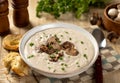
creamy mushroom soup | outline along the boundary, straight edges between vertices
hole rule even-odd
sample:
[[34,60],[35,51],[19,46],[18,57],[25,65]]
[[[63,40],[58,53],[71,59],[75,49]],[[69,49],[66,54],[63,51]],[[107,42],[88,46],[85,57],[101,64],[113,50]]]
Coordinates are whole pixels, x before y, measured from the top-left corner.
[[92,59],[94,55],[94,48],[92,44],[89,40],[89,39],[84,36],[83,34],[78,31],[72,29],[60,28],[51,28],[49,29],[48,29],[38,32],[31,37],[27,42],[25,46],[25,48],[24,52],[25,56],[29,62],[29,63],[33,65],[33,67],[34,67],[46,72],[60,74],[70,73],[80,69],[81,68],[89,64]]

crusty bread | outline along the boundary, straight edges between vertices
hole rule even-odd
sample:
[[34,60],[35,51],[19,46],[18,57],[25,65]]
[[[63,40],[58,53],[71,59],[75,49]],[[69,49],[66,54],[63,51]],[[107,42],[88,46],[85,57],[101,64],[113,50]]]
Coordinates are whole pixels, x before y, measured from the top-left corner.
[[28,69],[29,71],[28,67],[21,58],[20,56],[16,56],[16,58],[12,61],[11,66],[11,70],[18,74],[18,75],[23,76],[28,75]]
[[21,57],[18,52],[10,52],[3,60],[4,64],[7,69],[11,70],[20,76],[23,76],[28,75],[29,71],[29,66],[28,68],[27,64],[25,64],[23,60],[22,61]]
[[14,51],[18,51],[20,39],[21,39],[22,35],[18,34],[10,34],[8,35],[4,38],[2,43],[4,48],[8,50]]
[[19,56],[19,53],[15,52],[11,52],[9,53],[5,56],[3,60],[4,64],[5,67],[9,69],[11,68],[11,64],[13,60],[14,60],[16,56]]

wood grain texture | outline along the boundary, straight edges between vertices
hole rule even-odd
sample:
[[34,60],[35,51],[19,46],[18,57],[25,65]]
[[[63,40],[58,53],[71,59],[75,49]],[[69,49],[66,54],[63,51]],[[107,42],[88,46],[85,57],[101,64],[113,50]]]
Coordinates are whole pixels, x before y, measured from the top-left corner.
[[[29,11],[30,23],[27,27],[21,28],[16,27],[14,26],[12,17],[13,15],[13,8],[11,6],[11,0],[9,0],[9,17],[10,27],[11,33],[17,34],[20,33],[18,34],[23,34],[27,31],[35,26],[48,23],[55,22],[66,22],[76,24],[84,28],[89,28],[91,26],[89,22],[89,17],[94,11],[98,11],[98,13],[102,15],[103,13],[103,9],[95,8],[91,9],[89,13],[82,16],[79,20],[75,18],[74,18],[72,14],[67,14],[67,19],[66,17],[65,19],[66,15],[64,15],[57,20],[53,18],[53,16],[46,14],[43,17],[39,18],[36,17],[36,11],[35,11],[37,3],[37,0],[29,0],[29,4],[28,11]],[[6,72],[4,67],[2,63],[2,58],[9,52],[2,47],[2,42],[3,36],[0,36],[0,64],[1,62],[0,67],[0,83],[37,83],[37,82],[33,75],[31,74],[30,76],[22,77],[17,76],[13,74],[8,74],[4,73]],[[103,79],[104,83],[120,83],[120,78],[119,80],[120,74],[120,70],[113,72],[106,74],[105,74]],[[120,54],[120,40],[117,40],[119,41],[115,44],[111,44],[114,49]],[[87,81],[83,83],[95,83],[94,80],[92,81]],[[113,2],[116,2],[120,0],[118,0],[113,0]]]

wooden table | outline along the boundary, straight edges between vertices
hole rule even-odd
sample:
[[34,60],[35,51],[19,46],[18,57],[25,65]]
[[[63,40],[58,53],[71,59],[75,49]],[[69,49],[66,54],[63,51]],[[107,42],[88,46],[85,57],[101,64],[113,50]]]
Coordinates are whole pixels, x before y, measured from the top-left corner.
[[[13,9],[11,6],[11,0],[9,0],[9,15],[10,29],[13,34],[19,34],[17,33],[23,34],[31,28],[35,26],[47,23],[56,22],[66,22],[76,24],[84,28],[89,28],[91,26],[89,22],[89,18],[88,20],[89,16],[94,12],[92,11],[98,11],[99,14],[103,15],[103,9],[97,9],[99,8],[95,9],[95,8],[90,9],[90,12],[81,17],[79,20],[74,18],[72,15],[73,14],[67,14],[67,18],[65,18],[66,16],[64,15],[58,19],[57,20],[52,17],[53,16],[48,15],[42,16],[44,17],[38,18],[36,16],[36,9],[37,1],[35,0],[29,0],[29,8],[28,6],[30,21],[30,25],[26,27],[20,28],[19,28],[15,26],[14,26],[12,17]],[[9,52],[3,48],[2,45],[2,41],[3,37],[1,35],[0,37],[0,64],[1,62],[0,67],[0,83],[36,83],[34,78],[31,76],[29,76],[25,78],[21,78],[21,80],[18,80],[16,77],[8,75],[6,79],[4,75],[5,70],[4,72],[4,67],[2,63],[2,58]],[[120,70],[117,71],[113,72],[112,72],[108,74],[104,75],[104,83],[120,83]],[[111,44],[114,49],[120,54],[120,43],[118,40],[117,44]],[[89,82],[84,82],[87,83],[93,83],[93,81],[87,81]],[[111,2],[117,2],[120,0],[114,0]],[[9,77],[12,80],[8,80]],[[13,80],[12,81],[12,82],[9,81]]]

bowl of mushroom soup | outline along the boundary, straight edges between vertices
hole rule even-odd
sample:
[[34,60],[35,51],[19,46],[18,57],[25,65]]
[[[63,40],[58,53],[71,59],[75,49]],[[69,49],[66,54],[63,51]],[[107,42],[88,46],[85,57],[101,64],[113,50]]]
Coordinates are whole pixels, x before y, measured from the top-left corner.
[[36,71],[41,74],[49,77],[58,78],[64,78],[71,77],[75,75],[79,74],[85,71],[94,64],[95,61],[98,56],[98,45],[94,37],[87,31],[81,27],[78,26],[73,24],[65,23],[51,23],[49,24],[48,24],[37,26],[28,31],[22,38],[20,43],[19,50],[20,54],[22,58],[25,62],[27,64],[35,71]]
[[103,21],[105,28],[109,31],[113,31],[119,35],[120,35],[120,3],[114,3],[112,4],[111,4],[107,6],[106,7],[104,10],[104,16]]

